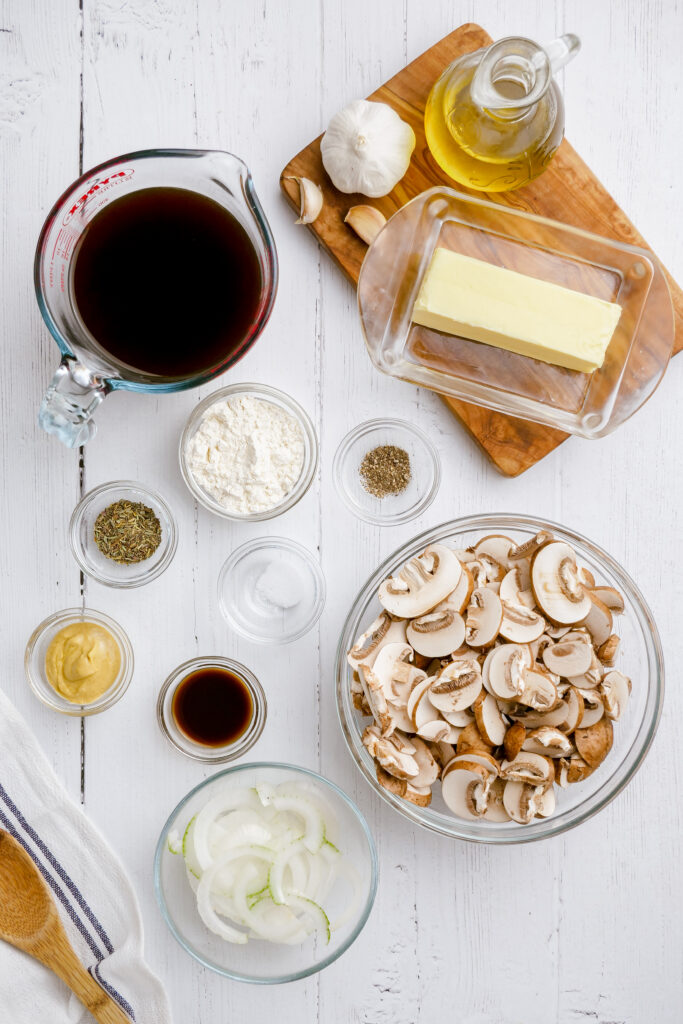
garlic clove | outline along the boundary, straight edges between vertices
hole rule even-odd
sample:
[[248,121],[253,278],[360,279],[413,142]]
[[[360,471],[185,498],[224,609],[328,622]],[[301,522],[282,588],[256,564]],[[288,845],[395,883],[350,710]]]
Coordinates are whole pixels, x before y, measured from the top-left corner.
[[386,217],[377,209],[368,205],[358,205],[350,208],[344,219],[361,239],[370,245],[386,222]]
[[284,180],[292,180],[296,182],[299,188],[300,204],[300,214],[295,224],[308,224],[314,222],[321,211],[323,204],[323,194],[319,186],[309,178],[294,176],[289,176]]

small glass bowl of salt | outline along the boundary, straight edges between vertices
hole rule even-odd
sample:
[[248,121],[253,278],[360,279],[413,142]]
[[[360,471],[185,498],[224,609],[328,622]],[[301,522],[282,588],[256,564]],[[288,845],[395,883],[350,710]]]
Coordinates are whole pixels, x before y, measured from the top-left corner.
[[323,573],[317,559],[303,546],[287,538],[269,537],[255,539],[237,548],[224,563],[218,579],[218,597],[221,613],[230,627],[251,641],[267,644],[289,643],[301,637],[312,628],[320,616],[324,605],[326,589]]

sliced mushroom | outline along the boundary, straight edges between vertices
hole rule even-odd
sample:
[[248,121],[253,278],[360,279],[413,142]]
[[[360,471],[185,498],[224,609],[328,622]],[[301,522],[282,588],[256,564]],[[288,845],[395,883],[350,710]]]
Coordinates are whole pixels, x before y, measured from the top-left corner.
[[577,753],[569,759],[561,759],[558,763],[559,772],[556,775],[557,781],[560,787],[565,788],[568,784],[572,784],[582,781],[592,773],[592,769]]
[[611,665],[616,659],[620,645],[620,639],[618,635],[612,634],[599,648],[597,653],[600,661],[605,665]]
[[[427,724],[431,722],[438,722],[443,723],[443,726],[449,725],[443,721],[439,712],[432,704],[428,698],[429,686],[424,689],[420,687],[419,694],[411,709],[411,716],[415,732],[422,735],[422,731]],[[436,737],[430,736],[427,738],[441,740],[445,737],[440,735]],[[448,729],[441,727],[438,732],[445,734]],[[430,686],[433,680],[430,676],[429,681]]]
[[530,643],[528,646],[532,656],[532,662],[537,661],[542,662],[543,658],[543,654],[546,648],[553,645],[555,641],[546,632],[536,640]]
[[407,644],[386,644],[378,654],[371,668],[361,662],[359,669],[365,697],[373,715],[384,735],[389,735],[396,729],[406,732],[410,731],[412,723],[407,711],[407,703],[410,691],[417,681],[425,678],[425,673],[409,664],[409,660],[412,656],[412,648]]
[[605,675],[600,684],[600,691],[603,698],[605,713],[609,719],[616,720],[620,718],[628,702],[631,692],[631,680],[619,671],[613,670]]
[[539,666],[535,666],[524,670],[524,688],[519,700],[525,705],[541,712],[550,710],[555,707],[558,700],[557,686],[551,674]]
[[451,714],[470,708],[482,689],[481,671],[476,661],[450,662],[432,682],[428,692],[428,696],[434,708]]
[[435,611],[439,611],[445,608],[451,609],[459,614],[463,613],[469,602],[471,594],[474,588],[474,578],[466,563],[461,565],[462,571],[458,583],[453,591],[441,602],[435,607]]
[[361,662],[371,667],[381,648],[389,643],[406,643],[406,625],[404,621],[393,619],[385,610],[379,616],[359,638],[347,654],[348,663],[356,670]]
[[492,560],[506,571],[512,567],[509,561],[509,553],[515,546],[512,540],[504,535],[492,534],[481,538],[474,546],[474,552],[478,559],[488,558]]
[[585,704],[584,699],[580,691],[576,688],[570,685],[563,699],[563,706],[566,710],[566,714],[563,720],[558,726],[565,734],[570,734],[583,723],[583,718],[585,711]]
[[567,678],[578,676],[589,670],[594,655],[590,644],[579,639],[567,641],[566,637],[560,641],[545,647],[542,653],[543,662],[550,671],[562,677]]
[[379,764],[376,764],[376,775],[379,785],[395,795],[404,798],[419,806],[428,806],[431,802],[431,789],[428,787],[419,788],[414,785],[412,781],[407,781],[403,779],[397,779],[384,770]]
[[370,725],[363,731],[362,741],[370,753],[385,771],[399,779],[411,779],[418,775],[419,769],[414,755],[415,749],[408,737],[398,731],[389,737],[382,736],[377,725]]
[[582,718],[579,724],[584,728],[588,728],[596,724],[603,716],[605,712],[604,702],[600,693],[597,689],[595,690],[577,690],[580,695],[584,703],[584,709]]
[[609,718],[604,716],[592,726],[575,730],[574,739],[579,755],[593,769],[597,768],[602,762],[610,751],[613,741],[613,730],[612,723]]
[[428,742],[427,745],[439,769],[442,770],[450,761],[455,755],[455,750],[452,745],[444,742]]
[[531,559],[539,549],[553,541],[553,535],[546,531],[539,531],[535,536],[524,542],[512,548],[508,553],[508,557],[511,562],[515,562],[521,559]]
[[522,748],[524,742],[526,738],[526,728],[521,722],[514,722],[507,730],[504,737],[503,744],[506,759],[512,762]]
[[591,664],[589,669],[581,675],[568,677],[571,684],[582,690],[588,690],[597,688],[604,674],[604,668],[594,652],[592,652]]
[[546,630],[546,634],[553,640],[557,640],[561,639],[565,636],[572,630],[572,626],[560,626],[549,624]]
[[494,747],[502,744],[507,730],[507,725],[498,707],[495,699],[492,695],[482,690],[473,705],[473,709],[478,729],[483,739]]
[[592,588],[593,595],[597,598],[611,611],[617,614],[623,613],[625,608],[623,596],[614,588],[607,586],[599,586]]
[[351,688],[351,695],[353,704],[355,709],[365,716],[372,716],[372,711],[366,700],[359,673],[355,670],[352,674]]
[[589,594],[580,579],[574,551],[569,544],[561,541],[553,541],[540,548],[534,556],[531,565],[531,583],[536,602],[543,614],[559,625],[566,625],[581,622],[588,614],[591,607],[591,600]]
[[503,802],[504,808],[510,818],[520,824],[529,824],[532,820],[536,813],[538,795],[536,792],[537,786],[516,780],[509,780],[504,783]]
[[477,750],[471,749],[463,753],[457,753],[452,760],[455,762],[466,760],[479,764],[488,772],[494,776],[498,776],[499,770],[499,762],[489,750]]
[[492,746],[485,741],[479,732],[476,722],[473,722],[465,727],[458,738],[456,746],[456,756],[473,752],[490,754]]
[[542,818],[550,817],[554,813],[556,805],[556,799],[553,784],[543,787],[539,787],[541,792],[537,792],[535,800],[535,815]]
[[459,729],[463,729],[475,719],[471,709],[467,709],[462,711],[455,711],[451,712],[442,710],[440,712],[441,716],[451,725]]
[[498,823],[510,820],[510,816],[504,806],[504,792],[506,784],[501,778],[494,778],[488,791],[488,797],[486,810],[484,814],[485,819]]
[[423,554],[409,560],[395,576],[384,581],[379,588],[379,599],[384,608],[392,614],[402,618],[415,618],[427,613],[454,590],[460,578],[462,567],[452,550],[441,544],[433,544],[426,548]]
[[470,647],[479,649],[491,646],[497,637],[503,614],[502,604],[498,595],[489,589],[480,587],[473,591],[467,611],[465,622],[466,626],[466,641]]
[[574,750],[574,746],[568,736],[557,728],[548,726],[543,726],[530,732],[522,745],[522,750],[543,755],[552,758],[569,757]]
[[486,565],[477,559],[467,563],[467,569],[469,570],[473,584],[473,588],[480,588],[484,587],[490,582]]
[[456,743],[462,729],[450,725],[440,715],[438,718],[427,721],[422,725],[418,731],[418,736],[429,742],[443,742],[451,744]]
[[546,756],[522,750],[512,761],[504,760],[500,767],[500,776],[506,780],[510,779],[535,785],[541,785],[550,781],[554,778],[554,766],[551,760]]
[[595,594],[589,592],[590,607],[587,614],[581,621],[581,625],[585,625],[591,636],[594,645],[597,649],[607,642],[612,632],[613,620],[611,612]]
[[503,602],[503,614],[499,629],[499,634],[508,641],[521,644],[530,643],[539,639],[543,634],[547,624],[543,616],[523,605],[511,605]]
[[415,749],[414,756],[419,769],[419,774],[411,779],[411,785],[418,789],[431,787],[439,776],[440,772],[439,767],[427,744],[418,737],[412,737],[411,742]]
[[418,703],[424,695],[433,681],[433,677],[429,676],[421,680],[413,687],[407,700],[406,709],[408,715],[411,720],[413,728],[412,731],[416,731],[417,727],[416,720],[416,710]]
[[427,787],[419,788],[415,787],[411,782],[407,782],[404,798],[415,805],[422,807],[426,807],[430,805],[432,798],[431,788]]
[[381,787],[393,794],[400,797],[404,797],[406,792],[407,780],[397,778],[389,773],[376,762],[375,766],[376,776],[377,780]]
[[520,561],[517,565],[508,571],[501,582],[499,595],[504,603],[516,606],[521,605],[531,609],[535,608],[535,600],[531,589],[530,570],[527,561]]
[[409,622],[406,631],[406,638],[416,652],[427,657],[434,658],[445,657],[458,649],[461,645],[465,637],[465,622],[459,613],[449,608],[444,608],[426,614]]
[[444,771],[442,779],[442,797],[449,809],[458,816],[468,819],[478,819],[479,814],[473,811],[473,796],[475,787],[483,782],[491,784],[493,776],[480,765],[472,761],[465,760],[451,762]]
[[524,690],[524,673],[531,665],[531,656],[528,647],[513,644],[504,644],[488,652],[482,671],[482,677],[485,688],[496,697],[506,700],[513,700],[519,698]]

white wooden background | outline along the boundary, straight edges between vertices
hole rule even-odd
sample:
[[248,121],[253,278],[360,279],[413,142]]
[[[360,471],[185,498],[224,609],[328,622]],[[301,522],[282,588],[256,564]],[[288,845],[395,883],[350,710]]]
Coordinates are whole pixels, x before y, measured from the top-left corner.
[[[583,52],[564,73],[568,135],[679,279],[683,281],[683,239],[677,170],[683,158],[680,118],[683,5],[677,0],[428,0],[1,0],[0,5],[0,98],[2,351],[0,577],[2,584],[0,684],[30,721],[59,775],[124,858],[143,906],[149,960],[167,984],[177,1022],[252,1021],[426,1024],[446,1017],[459,1024],[675,1024],[683,1013],[681,882],[681,566],[683,562],[680,398],[683,358],[676,360],[652,402],[614,436],[600,442],[574,440],[514,482],[498,476],[435,397],[373,372],[362,345],[353,291],[295,220],[279,194],[278,171],[346,102],[366,94],[458,24],[476,19],[495,37],[515,33],[546,40],[565,30],[580,34]],[[563,838],[530,847],[488,850],[419,833],[374,797],[343,748],[334,706],[333,657],[340,624],[361,581],[396,546],[426,527],[460,514],[496,510],[535,513],[574,526],[606,547],[637,579],[654,609],[667,653],[669,682],[663,721],[650,757],[627,791],[599,816]],[[286,389],[308,408],[320,431],[323,467],[308,497],[282,519],[256,526],[230,525],[193,506],[176,467],[176,446],[182,424],[205,390],[162,398],[115,395],[98,412],[99,433],[80,459],[37,430],[35,412],[58,355],[34,303],[31,273],[34,242],[51,202],[83,169],[121,152],[156,146],[229,148],[247,160],[276,237],[282,268],[274,316],[257,345],[225,381],[258,380]],[[275,990],[229,983],[201,969],[175,944],[162,923],[152,893],[152,856],[158,831],[171,807],[206,771],[172,751],[155,726],[155,694],[168,671],[192,654],[221,652],[246,661],[266,687],[271,715],[254,757],[294,761],[319,769],[357,798],[377,839],[382,876],[375,910],[357,945],[321,976]],[[132,637],[137,665],[131,690],[115,709],[82,723],[56,716],[35,701],[23,678],[23,646],[36,623],[51,612],[82,599],[119,619]],[[328,582],[328,603],[318,628],[291,647],[260,649],[229,634],[217,610],[215,589],[218,567],[237,543],[267,533],[293,537],[318,550]],[[136,478],[162,490],[181,524],[177,557],[166,575],[145,588],[120,594],[87,580],[83,596],[66,540],[67,518],[84,489],[120,477]],[[342,434],[363,419],[390,413],[418,422],[432,434],[443,457],[444,479],[437,500],[419,522],[384,530],[362,524],[340,507],[331,482],[331,459]]]

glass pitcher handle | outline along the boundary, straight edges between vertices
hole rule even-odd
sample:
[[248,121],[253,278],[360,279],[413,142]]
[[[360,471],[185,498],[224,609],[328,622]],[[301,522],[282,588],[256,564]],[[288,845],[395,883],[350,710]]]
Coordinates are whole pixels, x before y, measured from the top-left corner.
[[571,33],[567,33],[543,45],[542,47],[546,54],[550,63],[551,69],[553,75],[573,59],[579,51],[581,46],[579,37]]
[[75,448],[88,442],[96,433],[96,426],[92,419],[93,414],[110,390],[108,384],[92,375],[90,371],[73,357],[65,356],[57,370],[47,390],[40,407],[38,419],[39,424],[46,432],[54,435],[69,448]]

